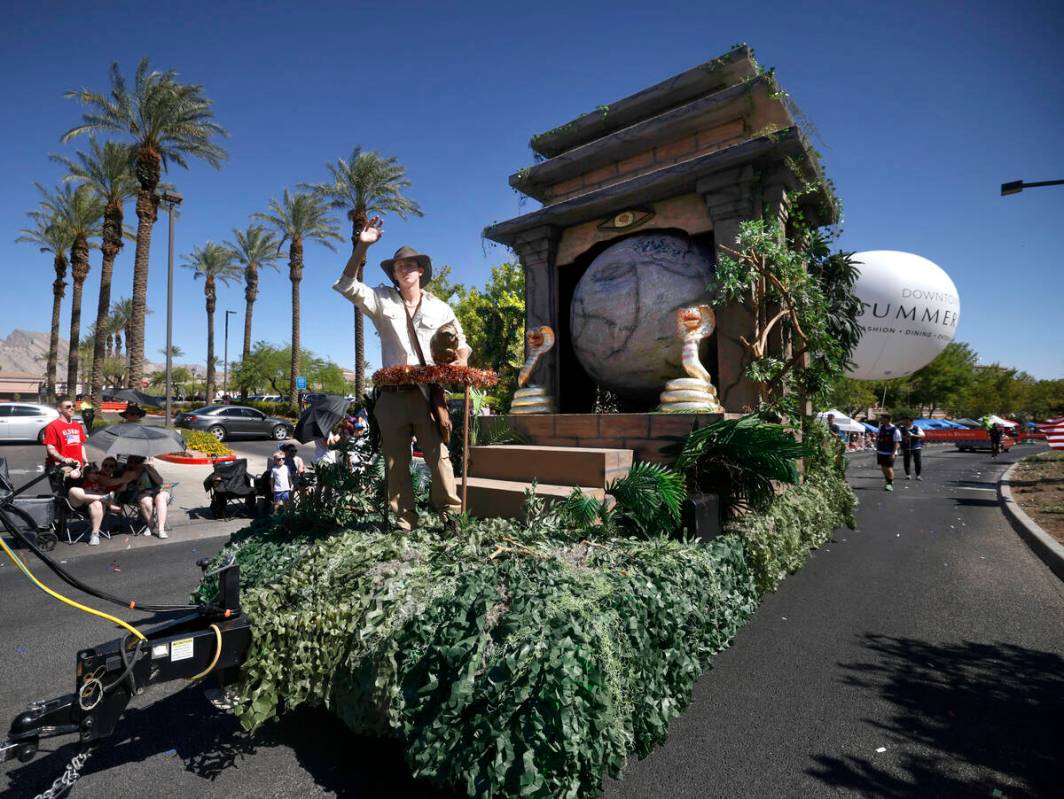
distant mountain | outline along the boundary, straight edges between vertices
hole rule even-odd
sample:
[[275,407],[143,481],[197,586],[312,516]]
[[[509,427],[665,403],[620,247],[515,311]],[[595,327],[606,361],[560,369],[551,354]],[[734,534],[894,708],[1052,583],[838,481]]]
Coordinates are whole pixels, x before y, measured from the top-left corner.
[[[0,371],[8,373],[24,373],[43,376],[47,368],[50,334],[46,332],[35,332],[15,329],[4,339],[0,340]],[[60,336],[59,343],[57,378],[61,381],[66,379],[68,340]],[[197,375],[205,375],[206,367],[200,364],[175,364],[175,366],[184,366]],[[156,371],[162,371],[165,367],[165,363],[145,362],[145,373],[150,374]]]
[[[0,369],[4,372],[19,372],[43,376],[47,368],[50,334],[46,332],[33,332],[16,329],[0,342]],[[68,348],[68,340],[59,338],[59,373],[64,374],[67,368],[66,355]]]

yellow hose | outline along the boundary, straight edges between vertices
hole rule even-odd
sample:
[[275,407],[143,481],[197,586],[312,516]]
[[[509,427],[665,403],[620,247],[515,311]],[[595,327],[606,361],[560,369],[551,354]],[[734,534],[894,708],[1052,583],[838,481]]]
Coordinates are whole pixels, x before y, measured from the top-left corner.
[[0,537],[0,546],[16,566],[22,572],[39,588],[46,593],[64,603],[84,612],[110,621],[124,628],[141,640],[147,641],[147,637],[134,627],[126,622],[109,614],[93,609],[61,595],[43,584],[35,577],[25,565],[11,550]]
[[220,629],[217,625],[212,623],[209,627],[215,632],[216,642],[216,650],[212,662],[205,670],[189,679],[190,682],[195,682],[207,676],[213,670],[219,659],[222,649],[222,635]]

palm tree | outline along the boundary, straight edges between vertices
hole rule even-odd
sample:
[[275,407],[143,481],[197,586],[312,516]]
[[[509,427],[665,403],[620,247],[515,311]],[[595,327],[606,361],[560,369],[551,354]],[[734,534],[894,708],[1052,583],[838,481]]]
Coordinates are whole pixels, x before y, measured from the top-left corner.
[[73,235],[52,212],[44,208],[42,203],[42,209],[28,213],[35,227],[22,229],[16,241],[34,244],[38,246],[41,252],[49,252],[53,254],[53,266],[56,277],[53,283],[53,301],[50,339],[46,373],[46,394],[48,403],[54,403],[56,396],[55,386],[58,358],[58,349],[61,303],[65,293],[67,265],[66,251],[70,249],[73,242]]
[[65,143],[79,135],[103,132],[127,135],[132,141],[135,176],[140,186],[135,207],[138,219],[133,286],[133,311],[127,346],[130,351],[130,384],[139,385],[144,367],[144,325],[147,308],[146,299],[152,227],[156,220],[159,199],[156,193],[162,172],[171,162],[188,169],[187,157],[199,157],[218,169],[228,154],[211,139],[229,135],[213,118],[212,101],[204,96],[202,85],[178,83],[176,71],[150,71],[146,56],[137,65],[132,88],[127,85],[116,62],[111,65],[109,94],[101,94],[84,89],[66,92],[66,97],[87,106],[80,124],[67,131],[62,138]]
[[52,196],[39,184],[38,188],[45,197],[41,204],[58,218],[73,237],[70,252],[70,261],[73,286],[70,325],[67,379],[67,391],[72,394],[76,392],[79,357],[81,304],[84,283],[90,270],[89,250],[98,246],[90,240],[101,235],[101,223],[105,205],[92,189],[84,185],[76,187],[69,184],[62,185]]
[[128,382],[130,353],[129,346],[129,333],[132,322],[132,298],[121,298],[112,304],[110,315],[111,323],[110,328],[115,338],[115,348],[114,353],[115,357],[122,357],[122,347],[123,335],[125,335],[126,347],[125,359],[126,363],[125,374]]
[[187,256],[183,266],[195,272],[195,278],[204,278],[204,291],[208,324],[207,353],[207,402],[212,402],[215,391],[214,324],[214,316],[216,304],[216,280],[227,284],[238,279],[242,271],[240,266],[234,263],[234,253],[227,247],[208,241],[205,245],[196,248]]
[[[227,242],[227,246],[233,251],[235,260],[244,270],[246,307],[241,362],[250,357],[253,308],[258,292],[259,269],[265,266],[277,270],[276,262],[282,257],[279,251],[280,244],[272,233],[260,225],[251,225],[245,231],[233,229],[235,242]],[[247,386],[241,386],[241,396],[247,395]]]
[[[402,191],[413,185],[406,177],[406,169],[393,157],[386,158],[374,151],[364,152],[356,145],[349,160],[340,159],[334,164],[326,164],[333,182],[315,185],[308,187],[335,208],[345,210],[348,219],[352,224],[352,244],[357,246],[358,236],[372,215],[392,213],[404,219],[410,214],[423,217],[423,213],[416,202],[402,195]],[[364,318],[358,307],[354,305],[355,365],[356,396],[362,397],[365,391]],[[365,259],[358,266],[357,278],[362,280]]]
[[111,287],[114,261],[123,245],[124,225],[123,205],[126,201],[137,194],[139,185],[132,170],[132,151],[130,147],[109,141],[102,146],[92,137],[89,152],[78,152],[75,160],[61,155],[51,158],[67,167],[68,173],[67,180],[80,181],[94,190],[105,206],[101,249],[103,253],[93,355],[93,367],[90,380],[92,401],[98,406],[102,401],[103,371],[105,352],[105,340],[109,334],[107,315],[110,308]]
[[278,246],[282,246],[285,241],[289,241],[289,269],[292,286],[292,321],[291,368],[289,394],[289,404],[293,407],[297,406],[296,376],[300,373],[300,282],[302,278],[304,241],[317,241],[331,250],[335,250],[332,242],[342,239],[329,217],[327,206],[321,198],[309,193],[298,193],[292,197],[286,188],[281,201],[271,200],[268,206],[269,211],[256,213],[254,217],[272,226],[282,237]]

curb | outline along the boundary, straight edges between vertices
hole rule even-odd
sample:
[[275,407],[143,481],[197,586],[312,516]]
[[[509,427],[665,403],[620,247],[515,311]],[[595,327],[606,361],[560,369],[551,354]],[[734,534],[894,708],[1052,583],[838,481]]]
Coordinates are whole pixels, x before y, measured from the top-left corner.
[[169,454],[157,456],[158,459],[166,462],[184,465],[212,465],[216,463],[236,460],[236,456],[234,452],[233,454],[222,456],[215,456],[193,457],[176,454]]
[[1012,497],[1010,482],[1011,476],[1022,461],[1018,461],[1008,468],[999,481],[998,486],[998,494],[1005,514],[1012,526],[1030,548],[1060,579],[1064,581],[1064,547],[1039,527],[1019,506]]

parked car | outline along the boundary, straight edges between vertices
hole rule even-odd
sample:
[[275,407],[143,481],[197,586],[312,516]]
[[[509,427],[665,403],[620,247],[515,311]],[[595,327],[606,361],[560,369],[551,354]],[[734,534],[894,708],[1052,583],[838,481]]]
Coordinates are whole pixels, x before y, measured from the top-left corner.
[[288,420],[270,417],[255,409],[237,405],[208,405],[189,412],[179,412],[175,418],[175,426],[182,428],[210,432],[220,441],[239,436],[258,437],[264,436],[279,441],[289,438],[292,433],[292,423]]
[[[35,440],[39,443],[43,443],[43,431],[48,424],[60,415],[53,406],[16,402],[0,402],[0,440]],[[75,415],[74,421],[82,423],[81,415]]]
[[277,394],[263,394],[261,395],[254,395],[247,397],[247,401],[268,402],[281,402],[282,400],[281,396]]

